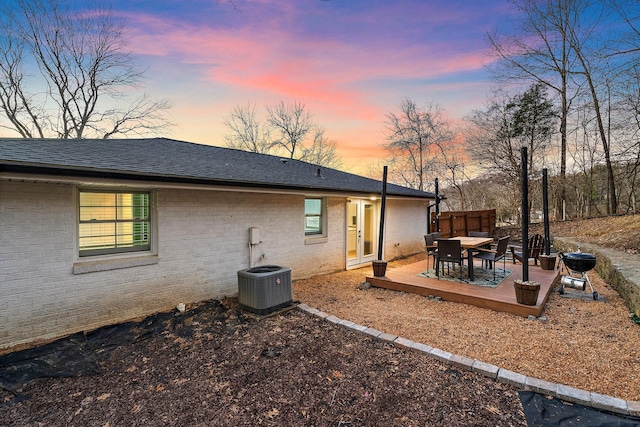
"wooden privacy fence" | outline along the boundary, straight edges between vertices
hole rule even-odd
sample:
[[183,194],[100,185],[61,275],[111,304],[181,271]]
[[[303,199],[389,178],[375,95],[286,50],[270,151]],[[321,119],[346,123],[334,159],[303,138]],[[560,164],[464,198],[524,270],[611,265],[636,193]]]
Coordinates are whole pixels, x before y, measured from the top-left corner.
[[496,209],[490,210],[464,211],[455,211],[441,212],[439,219],[439,230],[437,230],[436,221],[436,216],[435,212],[431,212],[430,225],[430,232],[440,231],[440,237],[445,238],[463,236],[468,236],[469,232],[476,231],[488,232],[489,236],[493,236],[496,222]]

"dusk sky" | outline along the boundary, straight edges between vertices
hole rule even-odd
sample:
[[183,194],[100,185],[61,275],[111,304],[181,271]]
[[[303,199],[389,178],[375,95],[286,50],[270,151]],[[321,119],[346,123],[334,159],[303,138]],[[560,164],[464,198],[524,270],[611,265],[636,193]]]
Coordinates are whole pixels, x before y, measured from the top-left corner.
[[230,133],[222,121],[236,105],[254,104],[261,116],[267,107],[282,101],[303,103],[315,121],[326,128],[326,137],[336,142],[346,170],[360,174],[368,163],[376,163],[385,153],[378,148],[385,140],[385,114],[397,111],[402,100],[408,97],[421,106],[432,102],[443,108],[453,121],[460,119],[474,109],[481,108],[492,85],[485,67],[489,60],[484,34],[492,28],[507,28],[515,12],[508,0],[234,0],[233,4],[223,0],[191,0],[185,3],[169,0],[115,1],[109,3],[115,14],[124,16],[128,22],[127,38],[139,64],[146,68],[146,92],[157,98],[168,98],[173,104],[170,118],[176,125],[167,137],[211,145],[224,145],[223,135]]
[[254,104],[259,114],[280,101],[303,103],[316,122],[324,126],[328,138],[336,141],[345,170],[363,172],[363,165],[376,162],[384,153],[378,149],[385,140],[384,130],[385,114],[397,110],[403,98],[409,97],[421,106],[434,101],[454,120],[462,118],[473,109],[481,108],[491,85],[485,66],[489,59],[484,35],[491,28],[505,28],[513,16],[513,8],[507,0],[327,0],[234,0],[233,5],[224,0],[194,0],[183,2],[164,0],[129,1],[117,0],[112,3],[115,12],[126,16],[129,23],[130,48],[140,56],[140,63],[147,67],[148,90],[153,96],[169,98],[172,102],[173,138],[212,145],[224,145],[223,135],[230,133],[222,121],[236,105]]

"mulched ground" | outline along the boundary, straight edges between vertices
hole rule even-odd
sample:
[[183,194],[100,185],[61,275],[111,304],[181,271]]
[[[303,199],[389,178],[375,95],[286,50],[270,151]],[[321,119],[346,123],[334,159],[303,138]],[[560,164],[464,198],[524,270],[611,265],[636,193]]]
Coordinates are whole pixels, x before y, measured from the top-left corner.
[[238,310],[236,300],[206,303],[181,315],[168,316],[162,333],[136,335],[134,342],[118,346],[107,346],[97,349],[94,356],[101,373],[67,378],[36,379],[12,393],[0,389],[1,424],[10,426],[37,425],[55,426],[84,425],[114,426],[119,425],[318,425],[322,426],[443,425],[505,426],[526,424],[517,391],[512,387],[466,371],[459,371],[421,354],[392,346],[293,309],[261,320]]
[[[295,281],[293,287],[295,297],[310,306],[343,319],[421,343],[455,354],[489,363],[528,376],[628,400],[640,401],[640,325],[634,323],[630,317],[629,309],[616,291],[594,272],[589,273],[593,286],[605,301],[593,301],[590,291],[566,290],[565,295],[586,296],[586,299],[563,297],[556,291],[552,292],[542,314],[546,321],[535,320],[469,305],[431,299],[419,295],[378,288],[359,290],[359,283],[373,270],[369,267]],[[388,264],[390,269],[415,261],[426,262],[423,254]],[[507,268],[515,268],[507,261]]]

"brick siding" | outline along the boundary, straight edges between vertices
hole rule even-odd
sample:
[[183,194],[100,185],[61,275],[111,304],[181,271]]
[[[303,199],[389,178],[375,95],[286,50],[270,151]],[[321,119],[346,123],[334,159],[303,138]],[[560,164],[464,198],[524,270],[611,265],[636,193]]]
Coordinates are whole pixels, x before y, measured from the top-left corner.
[[[117,268],[78,274],[78,265],[87,261],[77,259],[76,186],[62,184],[44,184],[0,181],[0,349],[34,341],[45,340],[170,309],[180,302],[188,303],[237,294],[237,271],[249,267],[249,227],[259,227],[261,243],[253,246],[251,266],[273,264],[291,267],[294,279],[345,269],[345,197],[328,198],[327,238],[313,245],[304,235],[304,195],[195,190],[157,189],[157,256],[147,257],[138,265],[125,263]],[[387,259],[421,251],[420,240],[426,229],[426,209],[423,202],[389,201],[385,239]],[[125,256],[135,260],[138,254]]]

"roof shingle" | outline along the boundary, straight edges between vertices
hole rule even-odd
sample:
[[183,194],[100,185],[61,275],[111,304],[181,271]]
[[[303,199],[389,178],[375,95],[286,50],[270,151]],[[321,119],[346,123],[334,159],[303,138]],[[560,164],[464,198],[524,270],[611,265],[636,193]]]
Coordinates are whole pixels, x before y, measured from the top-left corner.
[[[79,140],[0,138],[0,171],[20,169],[29,171],[44,170],[73,171],[74,175],[100,176],[100,174],[131,176],[152,180],[207,183],[213,185],[230,185],[368,193],[380,193],[382,185],[380,181],[333,169],[322,167],[301,161],[274,156],[162,138],[142,139],[85,139]],[[391,184],[387,184],[388,195],[424,198],[434,198],[434,194]]]

